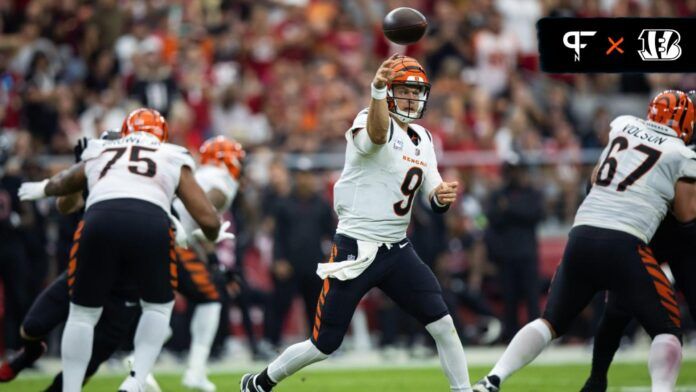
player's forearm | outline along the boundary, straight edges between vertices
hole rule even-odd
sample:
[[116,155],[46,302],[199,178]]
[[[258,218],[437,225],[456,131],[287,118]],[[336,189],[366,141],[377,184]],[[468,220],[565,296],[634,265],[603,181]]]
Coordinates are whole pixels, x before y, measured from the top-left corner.
[[77,211],[84,206],[84,202],[81,192],[77,192],[66,196],[60,196],[56,201],[56,206],[58,210],[61,214],[69,214]]
[[195,179],[190,168],[184,165],[181,169],[179,186],[176,193],[188,211],[199,226],[204,234],[209,240],[214,241],[218,236],[221,225],[217,212],[205,193]]
[[375,144],[383,144],[387,142],[390,120],[389,111],[387,105],[386,99],[378,99],[372,98],[371,101],[368,112],[367,125],[367,130],[371,140]]
[[220,232],[221,222],[216,210],[208,203],[201,203],[187,204],[185,203],[186,208],[200,228],[207,240],[215,242]]
[[207,197],[218,212],[224,212],[223,210],[226,203],[226,199],[224,193],[216,188],[214,188],[207,192]]
[[78,192],[83,190],[86,184],[86,178],[83,163],[78,163],[50,178],[44,189],[46,196],[63,196]]
[[679,222],[684,223],[691,222],[696,220],[696,180],[682,178],[675,184],[675,196],[672,205],[672,214]]

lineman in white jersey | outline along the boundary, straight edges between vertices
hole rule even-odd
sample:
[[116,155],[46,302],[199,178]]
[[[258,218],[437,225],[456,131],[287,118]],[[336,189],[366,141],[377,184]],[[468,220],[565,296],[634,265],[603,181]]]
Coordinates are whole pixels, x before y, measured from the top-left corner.
[[210,240],[218,239],[221,225],[215,210],[193,177],[193,161],[185,149],[167,143],[167,121],[153,109],[137,109],[125,119],[121,131],[122,139],[90,142],[82,155],[83,161],[49,179],[39,182],[23,184],[19,191],[21,200],[34,200],[45,197],[70,195],[87,188],[89,192],[84,217],[76,230],[70,256],[68,280],[71,296],[70,310],[62,341],[63,392],[80,392],[92,350],[93,330],[101,315],[104,303],[117,279],[124,275],[137,284],[143,310],[134,338],[135,358],[133,370],[120,387],[120,391],[142,391],[145,378],[154,364],[166,336],[173,303],[173,289],[177,281],[171,253],[174,240],[168,212],[175,193],[180,198]]
[[552,283],[547,305],[542,317],[528,324],[519,331],[491,372],[473,387],[476,392],[497,392],[502,382],[514,372],[533,360],[554,338],[565,333],[573,320],[591,300],[597,291],[608,290],[618,303],[637,319],[653,339],[649,357],[649,364],[653,391],[673,391],[681,361],[681,319],[672,286],[660,268],[648,244],[669,208],[679,221],[686,222],[696,219],[696,154],[685,145],[692,138],[694,123],[694,104],[684,92],[668,90],[657,95],[650,103],[646,120],[628,116],[620,116],[612,122],[608,143],[592,176],[593,187],[577,212],[563,258]]
[[279,382],[306,366],[326,358],[340,346],[358,302],[372,287],[379,287],[400,306],[423,324],[435,340],[442,365],[452,391],[471,391],[464,352],[442,296],[440,287],[433,273],[418,257],[406,236],[414,199],[419,193],[429,199],[435,212],[445,212],[456,197],[457,182],[443,182],[438,172],[431,135],[424,128],[411,123],[423,115],[430,88],[426,74],[420,64],[412,58],[394,55],[382,64],[373,81],[370,108],[358,114],[352,127],[346,133],[347,146],[344,170],[334,189],[334,207],[339,219],[330,261],[319,264],[317,272],[324,281],[317,306],[315,320],[310,339],[291,346],[258,375],[243,375],[240,388],[242,392],[268,392]]
[[[186,387],[206,392],[216,391],[215,385],[207,378],[207,360],[219,325],[221,309],[221,296],[209,270],[211,261],[214,255],[214,248],[209,248],[206,243],[201,246],[192,246],[187,249],[180,247],[176,248],[179,277],[178,291],[196,307],[190,324],[191,340],[187,369],[181,382]],[[240,144],[221,136],[207,140],[201,147],[201,166],[195,171],[195,178],[219,213],[223,213],[228,210],[236,195],[238,188],[238,181],[241,174],[242,163],[245,153]],[[175,199],[173,206],[190,240],[196,241],[193,235],[199,227],[196,221],[186,209],[181,200]]]

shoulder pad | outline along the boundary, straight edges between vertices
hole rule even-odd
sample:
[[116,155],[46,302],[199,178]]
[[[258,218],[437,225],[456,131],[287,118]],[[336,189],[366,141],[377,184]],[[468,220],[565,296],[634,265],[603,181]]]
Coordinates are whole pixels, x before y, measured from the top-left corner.
[[688,159],[692,159],[696,160],[696,151],[695,151],[687,146],[679,146],[678,150],[681,156]]
[[88,139],[87,146],[82,153],[81,157],[82,161],[85,161],[96,158],[101,154],[105,147],[105,143],[104,140],[96,139]]
[[194,171],[196,167],[195,162],[192,156],[188,150],[184,147],[168,143],[162,143],[160,148],[164,150],[170,156],[178,161],[180,165],[185,166],[189,166]]
[[620,115],[613,120],[611,121],[610,126],[613,128],[619,128],[629,122],[634,121],[641,120],[637,118],[637,117],[629,115]]

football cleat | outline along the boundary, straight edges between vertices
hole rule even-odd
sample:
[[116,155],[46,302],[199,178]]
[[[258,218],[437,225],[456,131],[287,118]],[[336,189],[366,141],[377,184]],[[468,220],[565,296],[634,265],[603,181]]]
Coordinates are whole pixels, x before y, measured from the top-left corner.
[[475,392],[496,392],[500,391],[500,379],[496,376],[486,376],[475,384],[472,389]]
[[145,392],[162,392],[161,388],[152,374],[150,372],[146,378],[144,388]]
[[271,390],[266,390],[256,384],[255,382],[257,375],[249,373],[244,374],[240,382],[240,392],[271,392]]
[[33,346],[36,348],[28,351],[26,348],[22,348],[12,360],[4,362],[0,366],[0,383],[12,381],[22,371],[26,368],[32,366],[47,350],[47,344],[41,340],[40,345]]
[[205,373],[192,370],[188,369],[185,373],[181,384],[187,388],[199,391],[206,392],[216,392],[216,387],[207,377]]
[[9,363],[10,362],[4,362],[0,367],[0,383],[4,382],[8,382],[16,378],[17,374],[11,367]]
[[140,384],[134,376],[134,372],[131,371],[130,375],[126,378],[120,386],[117,392],[145,392],[144,386]]

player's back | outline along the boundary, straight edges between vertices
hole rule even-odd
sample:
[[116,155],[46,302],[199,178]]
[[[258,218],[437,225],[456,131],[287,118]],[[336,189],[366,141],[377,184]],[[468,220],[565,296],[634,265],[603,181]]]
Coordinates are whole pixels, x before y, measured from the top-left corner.
[[612,121],[608,145],[602,153],[594,186],[580,207],[576,215],[574,226],[586,225],[617,230],[629,233],[646,242],[651,238],[667,211],[668,205],[674,198],[675,184],[681,177],[694,177],[696,173],[696,154],[684,145],[683,141],[668,127],[655,122],[644,120],[631,116],[621,116]]
[[160,142],[155,136],[142,132],[137,132],[117,140],[107,141],[91,141],[82,156],[85,163],[85,170],[88,182],[89,194],[86,204],[87,210],[91,205],[104,200],[133,198],[150,202],[168,212],[179,181],[182,166],[188,166],[194,170],[195,165],[188,151],[182,147]]

